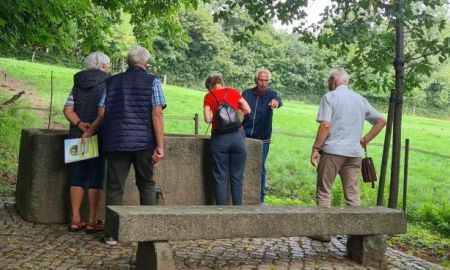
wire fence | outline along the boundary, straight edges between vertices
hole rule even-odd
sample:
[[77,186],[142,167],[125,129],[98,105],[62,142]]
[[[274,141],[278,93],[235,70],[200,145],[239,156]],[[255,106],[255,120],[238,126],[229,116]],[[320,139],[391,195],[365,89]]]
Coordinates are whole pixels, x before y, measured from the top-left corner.
[[[199,136],[199,125],[200,127],[199,118],[199,114],[194,114],[193,116],[189,116],[185,115],[184,116],[176,115],[164,116],[164,120],[175,121],[192,121],[194,125],[194,134]],[[26,106],[18,106],[13,104],[11,105],[0,105],[0,110],[6,108],[20,110],[37,110],[51,113],[49,108],[41,108]],[[450,159],[450,155],[446,154],[438,153],[425,150],[418,148],[410,147],[409,150],[412,151],[432,156],[448,159]],[[292,137],[309,139],[313,139],[316,137],[310,135],[295,133],[286,132],[282,132],[273,131],[273,135],[282,135]],[[376,146],[383,147],[383,144],[379,143],[370,143]],[[56,115],[60,112],[52,112],[52,116]],[[405,148],[403,145],[403,149]]]
[[[450,159],[450,155],[443,154],[439,153],[432,152],[417,148],[409,147],[409,150],[429,155],[443,158]],[[306,138],[311,139],[315,139],[315,136],[307,135],[303,134],[299,134],[286,132],[278,132],[274,131],[273,134],[286,135],[286,136],[295,137]],[[371,145],[373,145],[383,147],[384,145],[380,143],[371,143]],[[405,147],[406,146],[401,147],[404,149]]]
[[[11,109],[20,110],[31,110],[48,112],[48,123],[47,128],[50,128],[51,118],[59,114],[59,112],[52,111],[52,100],[49,107],[50,108],[42,108],[29,106],[19,105],[13,103],[18,100],[26,92],[22,91],[11,98],[4,102],[0,103],[0,110],[7,108]],[[194,134],[199,136],[199,127],[200,127],[198,114],[194,114],[194,116],[186,116],[188,115],[180,116],[172,115],[168,116],[164,116],[164,120],[185,121],[194,121]],[[441,158],[450,159],[450,155],[446,154],[438,153],[412,147],[408,150],[412,151]],[[316,137],[310,135],[294,133],[286,132],[280,132],[274,131],[273,134],[279,135],[283,135],[291,137],[305,138],[309,139],[313,139]],[[53,71],[51,74],[51,92],[53,97]],[[382,147],[384,144],[376,143],[370,143],[373,145]],[[7,81],[7,75],[4,71],[4,80]]]

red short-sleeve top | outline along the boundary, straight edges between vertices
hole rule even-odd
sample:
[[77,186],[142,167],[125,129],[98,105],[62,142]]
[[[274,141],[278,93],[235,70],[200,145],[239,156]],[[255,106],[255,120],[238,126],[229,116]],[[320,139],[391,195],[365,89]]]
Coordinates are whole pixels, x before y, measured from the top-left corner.
[[[226,91],[226,102],[232,106],[235,110],[239,110],[239,101],[242,96],[241,96],[240,92],[233,88],[223,88],[221,89],[216,89],[212,90],[212,91],[219,102],[219,103],[223,101],[224,101],[224,94]],[[204,106],[208,106],[210,107],[213,114],[212,128],[212,132],[215,132],[217,130],[217,126],[216,119],[214,115],[219,105],[211,92],[210,92],[204,96]]]

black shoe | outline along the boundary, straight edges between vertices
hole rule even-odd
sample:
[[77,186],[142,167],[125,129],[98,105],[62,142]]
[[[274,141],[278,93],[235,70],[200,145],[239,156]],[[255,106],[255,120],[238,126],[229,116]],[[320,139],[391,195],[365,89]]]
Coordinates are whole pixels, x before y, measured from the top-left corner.
[[117,245],[117,239],[116,241],[113,237],[109,236],[105,236],[104,241],[106,245],[113,246]]

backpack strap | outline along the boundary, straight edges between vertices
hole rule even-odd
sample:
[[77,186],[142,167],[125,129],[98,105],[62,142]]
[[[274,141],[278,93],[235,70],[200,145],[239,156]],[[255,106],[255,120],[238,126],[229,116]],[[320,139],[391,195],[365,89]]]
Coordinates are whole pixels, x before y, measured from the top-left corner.
[[[219,101],[213,91],[212,89],[210,92],[212,94],[218,105],[219,107],[221,103],[222,103],[224,102],[219,102]],[[226,104],[226,96],[227,88],[224,88],[224,101]]]

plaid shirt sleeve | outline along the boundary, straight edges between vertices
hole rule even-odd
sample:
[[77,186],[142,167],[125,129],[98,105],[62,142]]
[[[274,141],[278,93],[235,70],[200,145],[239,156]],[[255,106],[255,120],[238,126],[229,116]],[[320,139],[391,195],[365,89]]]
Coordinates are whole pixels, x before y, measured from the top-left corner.
[[71,91],[67,100],[64,106],[73,107],[74,105],[74,101],[73,92]]
[[152,101],[152,105],[153,107],[158,106],[162,106],[163,109],[167,107],[166,102],[162,91],[161,84],[159,79],[155,79],[153,82],[153,88]]
[[103,91],[98,104],[98,107],[104,108],[105,107],[106,95],[106,87]]

